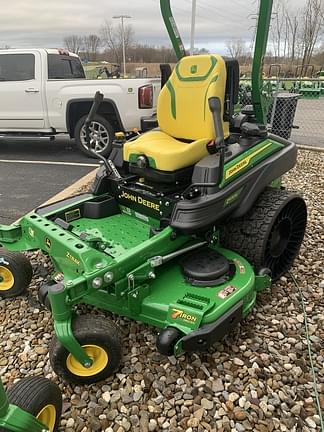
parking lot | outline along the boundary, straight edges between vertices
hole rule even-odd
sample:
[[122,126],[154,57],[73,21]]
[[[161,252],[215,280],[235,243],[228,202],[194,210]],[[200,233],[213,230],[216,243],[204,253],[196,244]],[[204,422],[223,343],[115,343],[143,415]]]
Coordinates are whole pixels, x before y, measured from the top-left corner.
[[41,204],[97,167],[97,161],[86,157],[79,153],[70,139],[60,137],[54,141],[44,140],[34,140],[8,141],[0,140],[0,224],[8,224],[13,222],[35,207]]
[[302,99],[298,101],[294,124],[297,128],[292,130],[292,140],[301,145],[306,145],[324,148],[324,97],[313,100]]

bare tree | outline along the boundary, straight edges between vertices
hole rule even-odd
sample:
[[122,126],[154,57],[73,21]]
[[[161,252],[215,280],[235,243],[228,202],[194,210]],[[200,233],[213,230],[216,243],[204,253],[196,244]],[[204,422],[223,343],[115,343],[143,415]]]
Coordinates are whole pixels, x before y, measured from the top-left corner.
[[324,6],[324,0],[307,0],[307,3],[303,11],[302,18],[302,66],[309,64],[313,55],[315,48],[317,44],[324,25],[324,12],[323,14]]
[[69,35],[71,36],[66,36],[63,41],[64,43],[65,48],[74,53],[79,54],[83,47],[83,40],[82,36],[76,35]]
[[210,51],[208,49],[204,48],[195,48],[194,51],[194,55],[203,55],[210,54]]
[[226,41],[226,47],[229,55],[233,58],[240,58],[246,55],[247,50],[246,48],[246,44],[243,40],[239,38],[240,39],[233,39]]
[[272,24],[270,29],[270,33],[274,52],[275,61],[277,62],[282,55],[282,51],[283,47],[287,45],[287,33],[285,30],[286,21],[285,14],[285,8],[282,0],[277,0],[274,5],[273,11],[273,15]]
[[99,36],[94,34],[86,35],[83,39],[83,44],[85,52],[86,57],[88,61],[96,61],[98,52],[101,42],[101,40]]
[[[105,22],[101,29],[101,37],[104,47],[113,54],[114,61],[119,64],[122,62],[122,28],[121,24],[115,26],[110,23],[106,21]],[[134,32],[133,27],[129,24],[124,24],[124,34],[125,46],[126,54],[130,47],[131,48],[134,43]]]
[[298,41],[298,35],[299,25],[298,16],[296,15],[292,16],[290,12],[291,11],[285,10],[286,16],[287,27],[289,28],[289,47],[288,56],[289,54],[291,64],[293,64],[297,53],[297,49],[296,45]]

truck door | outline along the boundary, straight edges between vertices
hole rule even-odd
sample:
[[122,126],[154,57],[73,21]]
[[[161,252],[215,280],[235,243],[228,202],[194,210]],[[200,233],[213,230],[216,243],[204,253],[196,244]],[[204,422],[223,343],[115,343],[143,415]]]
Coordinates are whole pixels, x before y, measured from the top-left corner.
[[35,51],[26,53],[0,53],[0,129],[8,131],[21,129],[22,130],[36,129],[38,130],[44,128],[45,124],[44,111],[41,90],[42,92],[41,59],[40,53]]

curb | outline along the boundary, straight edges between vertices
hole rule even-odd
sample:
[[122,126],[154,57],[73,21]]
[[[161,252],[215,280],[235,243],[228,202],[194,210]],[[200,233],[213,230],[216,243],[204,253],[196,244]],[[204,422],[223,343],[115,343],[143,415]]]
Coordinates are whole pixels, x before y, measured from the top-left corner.
[[46,205],[51,204],[57,201],[63,200],[69,197],[70,197],[82,188],[85,184],[89,183],[94,180],[97,172],[98,168],[97,168],[92,171],[81,178],[74,183],[50,198],[50,199],[43,203],[42,205]]
[[323,147],[319,147],[303,145],[298,145],[297,143],[297,148],[300,150],[306,150],[310,151],[317,152],[321,153],[324,152],[324,148]]

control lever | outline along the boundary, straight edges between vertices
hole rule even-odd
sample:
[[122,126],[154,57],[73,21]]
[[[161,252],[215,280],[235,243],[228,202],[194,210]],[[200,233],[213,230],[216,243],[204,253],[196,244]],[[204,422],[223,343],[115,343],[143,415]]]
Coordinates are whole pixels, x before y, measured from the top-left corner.
[[222,114],[221,100],[217,97],[212,97],[208,99],[209,105],[210,110],[213,116],[214,125],[215,133],[216,137],[214,146],[215,152],[219,154],[219,169],[217,183],[218,187],[220,185],[223,179],[223,175],[225,162],[225,150],[226,146],[224,140],[224,135],[222,117],[221,112]]
[[89,113],[85,121],[85,125],[86,141],[88,145],[89,150],[94,153],[94,155],[102,161],[107,170],[108,174],[113,173],[116,178],[120,179],[122,178],[119,173],[114,164],[110,159],[107,159],[99,153],[95,152],[95,150],[91,148],[90,141],[90,126],[104,98],[104,94],[99,91],[97,91],[94,97],[94,100]]
[[94,118],[98,111],[99,107],[102,102],[104,98],[104,95],[99,91],[97,91],[95,95],[93,103],[86,119],[85,122],[86,141],[89,147],[89,150],[91,150],[90,145],[90,126]]

